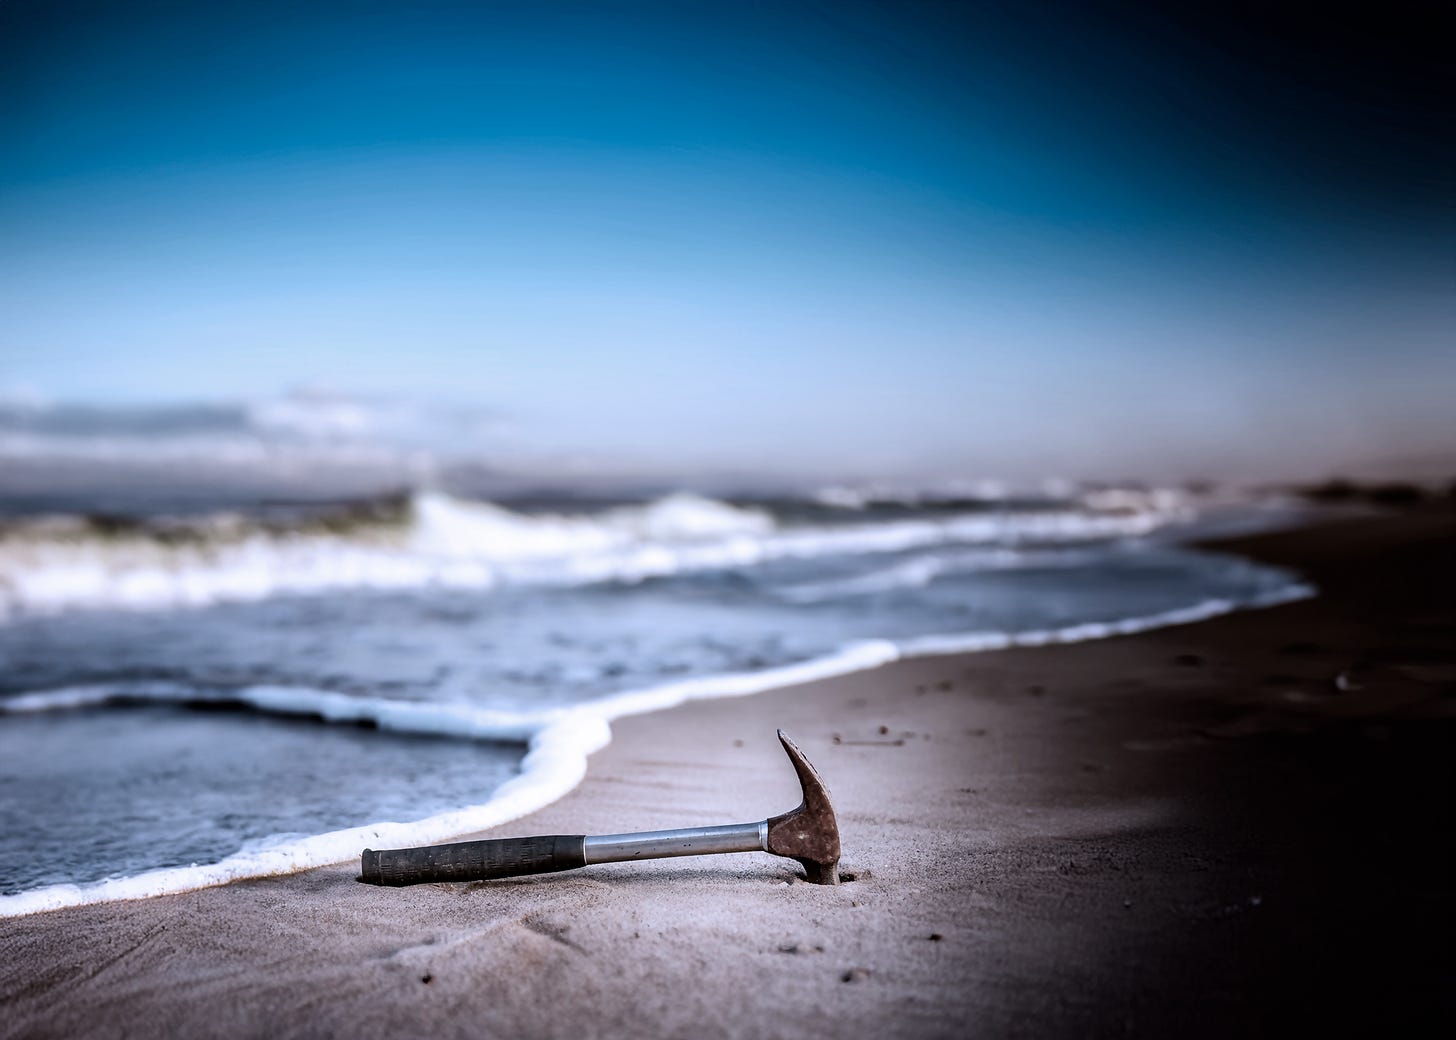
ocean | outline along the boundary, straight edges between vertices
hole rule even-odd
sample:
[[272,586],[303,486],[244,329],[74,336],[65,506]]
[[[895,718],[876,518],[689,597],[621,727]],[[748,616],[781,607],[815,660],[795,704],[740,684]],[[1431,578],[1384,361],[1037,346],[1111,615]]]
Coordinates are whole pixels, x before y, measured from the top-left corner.
[[588,754],[609,741],[611,719],[703,696],[788,696],[788,683],[863,669],[906,656],[1091,639],[1310,596],[1300,576],[1189,545],[1199,539],[1293,522],[1299,508],[1280,499],[1217,497],[1167,489],[1059,487],[1034,493],[829,488],[765,495],[531,493],[485,498],[433,488],[344,501],[252,497],[239,491],[103,500],[85,491],[0,496],[0,916],[165,892],[353,859],[364,848],[428,843],[512,819],[556,799],[581,780]]

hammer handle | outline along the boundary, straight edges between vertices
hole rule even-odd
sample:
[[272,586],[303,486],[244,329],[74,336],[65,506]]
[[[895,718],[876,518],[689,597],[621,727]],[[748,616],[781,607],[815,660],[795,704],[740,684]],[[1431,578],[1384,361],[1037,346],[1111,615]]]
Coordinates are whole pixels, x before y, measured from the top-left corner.
[[384,886],[403,886],[422,883],[474,881],[568,870],[584,866],[584,835],[552,835],[475,841],[393,850],[364,850],[361,859],[361,881]]

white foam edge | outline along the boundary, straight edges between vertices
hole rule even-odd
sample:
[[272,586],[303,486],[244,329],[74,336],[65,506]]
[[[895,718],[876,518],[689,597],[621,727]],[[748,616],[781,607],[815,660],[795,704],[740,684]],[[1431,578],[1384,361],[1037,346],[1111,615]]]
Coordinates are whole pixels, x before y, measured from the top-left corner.
[[[268,713],[317,715],[334,722],[370,721],[385,730],[496,740],[525,740],[529,746],[518,775],[496,789],[488,801],[415,821],[374,823],[270,845],[265,841],[214,864],[167,868],[82,884],[58,884],[0,897],[0,917],[13,917],[87,904],[144,898],[222,885],[237,880],[282,875],[352,860],[366,847],[388,848],[433,843],[494,827],[542,809],[574,789],[586,775],[588,756],[609,744],[613,720],[663,710],[693,700],[745,696],[877,668],[900,659],[1081,642],[1202,621],[1238,610],[1271,607],[1314,597],[1314,587],[1296,582],[1241,602],[1214,598],[1191,606],[1133,618],[1014,633],[986,632],[926,636],[903,641],[867,640],[852,643],[827,656],[767,670],[695,678],[613,695],[599,700],[538,714],[504,712],[464,703],[395,701],[305,688],[254,686],[212,695],[214,699],[246,704]],[[199,700],[199,692],[173,683],[73,687],[25,694],[0,703],[0,713],[13,714],[65,710],[134,698],[170,703]]]

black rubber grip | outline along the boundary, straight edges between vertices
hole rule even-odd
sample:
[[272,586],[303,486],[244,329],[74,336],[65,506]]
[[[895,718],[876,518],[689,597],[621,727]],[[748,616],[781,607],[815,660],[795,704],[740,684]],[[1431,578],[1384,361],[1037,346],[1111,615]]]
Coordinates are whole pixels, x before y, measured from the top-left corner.
[[362,853],[360,881],[383,886],[402,886],[432,882],[463,882],[561,871],[584,866],[584,835],[552,835],[475,841],[395,850],[366,850]]

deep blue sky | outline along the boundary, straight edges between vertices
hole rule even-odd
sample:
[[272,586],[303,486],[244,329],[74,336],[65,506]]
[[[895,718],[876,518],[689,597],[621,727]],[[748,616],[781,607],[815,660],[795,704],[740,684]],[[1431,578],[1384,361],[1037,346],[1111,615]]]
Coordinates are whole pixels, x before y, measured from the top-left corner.
[[1030,11],[975,5],[87,3],[11,0],[0,5],[0,392],[117,404],[262,398],[296,386],[480,407],[504,418],[518,443],[641,466],[895,475],[1309,475],[1378,460],[1430,457],[1456,441],[1449,391],[1456,385],[1452,108],[1434,14],[1387,4],[1357,25],[1223,6],[1221,15],[1047,6]]

